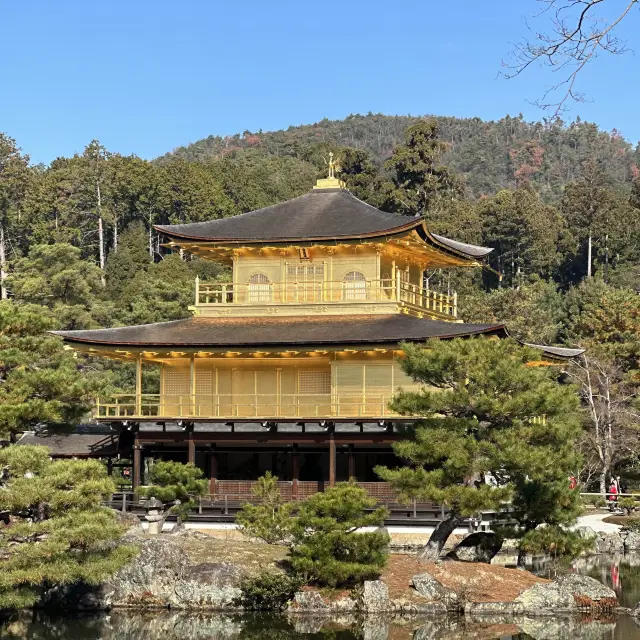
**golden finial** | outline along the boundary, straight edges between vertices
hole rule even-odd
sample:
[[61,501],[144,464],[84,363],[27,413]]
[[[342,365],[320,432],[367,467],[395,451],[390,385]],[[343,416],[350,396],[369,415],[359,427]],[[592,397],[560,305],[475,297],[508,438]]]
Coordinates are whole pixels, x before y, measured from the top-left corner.
[[335,167],[335,163],[333,160],[334,155],[332,151],[329,153],[328,172],[328,178],[335,178],[335,174],[334,171]]
[[336,172],[339,171],[339,165],[333,160],[334,156],[333,152],[329,152],[328,171],[328,177],[324,179],[318,179],[314,189],[328,189],[345,188],[345,183],[336,177]]

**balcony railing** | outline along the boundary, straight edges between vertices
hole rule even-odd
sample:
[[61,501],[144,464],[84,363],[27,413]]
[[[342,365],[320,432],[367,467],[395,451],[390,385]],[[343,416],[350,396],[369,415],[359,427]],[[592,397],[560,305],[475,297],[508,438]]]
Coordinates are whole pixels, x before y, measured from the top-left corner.
[[366,417],[377,418],[398,416],[388,406],[393,396],[391,392],[387,394],[358,395],[302,394],[221,394],[210,396],[169,395],[165,394],[116,394],[97,401],[96,418],[134,418],[138,417],[169,418],[252,418],[261,419],[284,418],[349,418]]
[[204,283],[196,279],[196,306],[245,305],[283,304],[290,305],[315,303],[322,304],[353,302],[399,302],[422,311],[457,317],[457,294],[449,295],[420,287],[416,285],[396,279],[365,280],[359,281],[325,281],[247,284],[231,283]]

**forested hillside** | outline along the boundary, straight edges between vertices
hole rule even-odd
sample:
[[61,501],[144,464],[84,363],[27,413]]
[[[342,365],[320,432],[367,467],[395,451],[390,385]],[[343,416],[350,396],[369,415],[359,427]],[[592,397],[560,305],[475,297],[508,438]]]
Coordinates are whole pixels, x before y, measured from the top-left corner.
[[395,146],[402,142],[405,129],[423,118],[433,119],[437,123],[441,139],[448,144],[442,161],[464,177],[470,196],[491,195],[501,188],[514,187],[526,180],[535,185],[545,200],[555,200],[561,196],[562,187],[582,176],[584,162],[594,160],[607,165],[610,176],[617,182],[628,182],[637,175],[637,168],[640,164],[640,145],[635,148],[618,133],[600,131],[596,125],[578,120],[569,124],[560,121],[527,123],[521,117],[506,117],[497,121],[486,121],[476,118],[390,116],[371,113],[367,115],[352,115],[343,120],[323,120],[315,124],[299,126],[273,132],[248,132],[226,137],[212,136],[175,150],[159,160],[177,157],[192,161],[205,161],[256,149],[262,156],[291,157],[309,160],[318,144],[345,146],[368,151],[376,165],[380,168],[390,156]]
[[[111,153],[95,140],[80,155],[58,158],[48,166],[32,166],[14,139],[0,133],[0,432],[10,436],[42,423],[84,420],[97,393],[133,388],[131,365],[70,354],[48,331],[159,322],[188,316],[194,293],[194,278],[229,281],[226,267],[168,251],[152,225],[209,220],[259,208],[306,193],[325,172],[329,151],[336,153],[340,176],[356,196],[397,216],[423,215],[432,231],[494,249],[486,269],[429,271],[424,274],[433,289],[457,290],[463,320],[506,322],[513,336],[530,342],[578,344],[589,348],[588,356],[570,373],[585,403],[585,464],[594,469],[635,464],[640,345],[640,182],[637,169],[638,151],[618,135],[600,132],[594,124],[527,124],[517,117],[494,122],[440,118],[435,121],[369,115],[266,134],[249,133],[225,139],[210,138],[152,162]],[[145,372],[144,384],[154,391],[154,371]]]

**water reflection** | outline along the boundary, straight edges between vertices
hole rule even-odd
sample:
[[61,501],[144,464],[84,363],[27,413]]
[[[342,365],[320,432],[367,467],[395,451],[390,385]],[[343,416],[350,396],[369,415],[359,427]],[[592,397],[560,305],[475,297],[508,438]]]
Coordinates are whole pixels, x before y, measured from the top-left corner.
[[[475,620],[453,617],[439,619],[412,617],[372,617],[360,618],[348,615],[341,617],[282,616],[272,615],[197,614],[192,612],[138,611],[117,610],[105,614],[49,616],[41,612],[17,614],[0,622],[0,639],[5,640],[279,640],[505,640],[535,639],[640,640],[640,628],[632,618],[625,616],[609,619],[569,618],[485,617]],[[615,589],[621,606],[633,608],[640,599],[640,554],[604,555],[581,558],[568,567],[560,567],[548,558],[535,558],[530,568],[540,575],[553,576],[556,572],[568,570],[591,576]],[[495,560],[507,566],[511,563],[508,555]]]
[[591,640],[640,639],[640,630],[630,618],[622,617],[617,620],[561,619],[535,619],[522,617],[511,620],[495,617],[474,621],[457,618],[429,619],[393,617],[369,617],[361,619],[351,616],[329,618],[302,616],[291,617],[268,615],[238,615],[155,612],[139,612],[119,610],[102,615],[51,617],[42,613],[18,614],[0,624],[0,638],[8,640],[238,640],[436,640],[523,640],[531,638],[541,640],[560,638],[586,638]]

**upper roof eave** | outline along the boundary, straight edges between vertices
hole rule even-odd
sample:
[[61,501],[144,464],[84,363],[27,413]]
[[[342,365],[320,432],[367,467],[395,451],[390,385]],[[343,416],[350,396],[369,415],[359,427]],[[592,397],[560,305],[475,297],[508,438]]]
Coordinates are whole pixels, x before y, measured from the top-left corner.
[[391,235],[396,235],[413,229],[420,226],[423,221],[422,219],[413,219],[409,222],[395,227],[391,227],[387,229],[358,234],[323,236],[312,236],[303,238],[297,237],[265,238],[243,238],[221,237],[205,237],[181,234],[178,232],[170,231],[172,225],[153,225],[154,229],[172,238],[187,241],[203,242],[214,244],[243,244],[247,245],[256,244],[272,244],[328,241],[335,242],[351,239],[385,237]]

